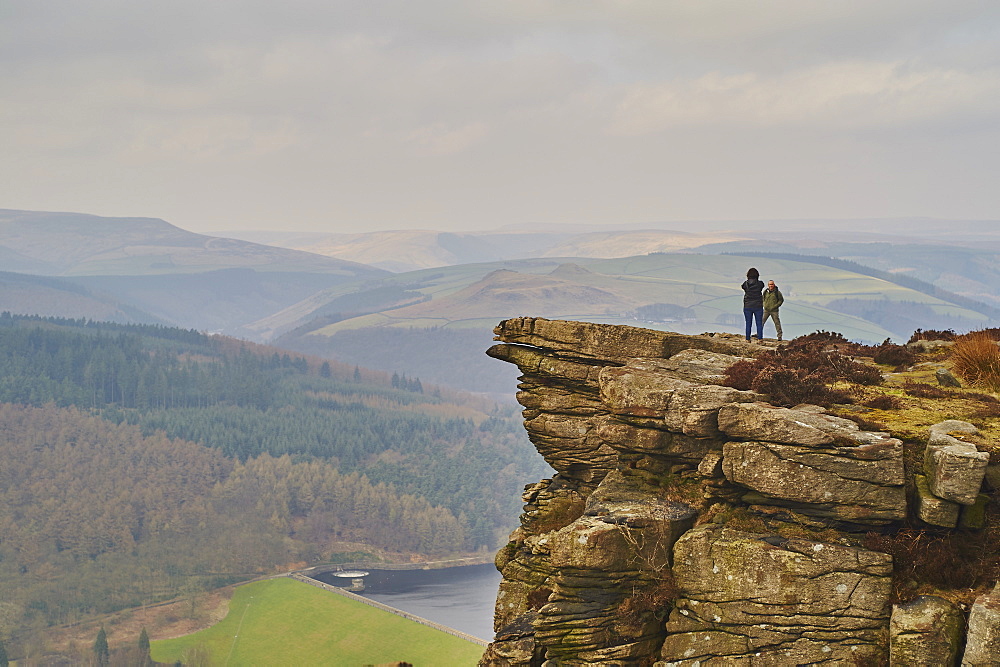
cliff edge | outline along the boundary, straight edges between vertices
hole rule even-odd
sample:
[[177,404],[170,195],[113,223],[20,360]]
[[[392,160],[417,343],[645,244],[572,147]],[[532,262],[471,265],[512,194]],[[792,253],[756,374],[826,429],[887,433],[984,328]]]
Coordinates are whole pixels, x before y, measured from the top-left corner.
[[921,482],[907,472],[904,443],[883,430],[867,430],[816,405],[776,406],[765,395],[722,385],[725,368],[764,349],[727,335],[690,336],[638,328],[524,317],[501,321],[488,355],[517,365],[523,375],[517,392],[529,437],[557,474],[525,488],[521,524],[495,559],[502,578],[496,602],[495,636],[480,665],[694,665],[885,664],[955,664],[964,648],[966,660],[1000,655],[999,591],[981,596],[967,621],[964,608],[942,596],[922,596],[895,606],[893,556],[867,546],[870,537],[898,530],[926,507],[946,513],[938,529],[921,514],[920,524],[932,530],[976,529],[974,508],[990,501],[980,493],[990,456],[960,436],[976,428],[964,421],[943,422],[931,429]]

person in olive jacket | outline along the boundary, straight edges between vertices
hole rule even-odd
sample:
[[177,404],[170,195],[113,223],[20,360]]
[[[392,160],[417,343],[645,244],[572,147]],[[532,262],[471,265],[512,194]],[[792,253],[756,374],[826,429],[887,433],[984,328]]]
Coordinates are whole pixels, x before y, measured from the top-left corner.
[[756,321],[756,337],[758,341],[762,339],[763,319],[763,301],[762,292],[765,286],[763,282],[759,280],[759,271],[755,268],[750,268],[747,273],[747,280],[743,282],[741,286],[744,292],[743,309],[746,325],[746,340],[751,341],[752,322]]
[[782,341],[782,329],[778,311],[783,302],[783,297],[781,293],[777,288],[773,280],[768,280],[767,288],[763,293],[763,322],[766,322],[769,318],[773,320],[776,332],[777,341]]

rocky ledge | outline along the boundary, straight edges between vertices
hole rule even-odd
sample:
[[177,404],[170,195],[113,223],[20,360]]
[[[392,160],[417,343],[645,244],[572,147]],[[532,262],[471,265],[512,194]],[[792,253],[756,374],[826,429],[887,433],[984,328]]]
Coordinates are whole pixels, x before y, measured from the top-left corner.
[[516,317],[498,324],[489,356],[516,364],[522,372],[518,393],[529,437],[556,474],[525,488],[522,522],[495,560],[503,576],[497,598],[494,640],[480,665],[696,665],[881,664],[892,656],[894,664],[954,664],[966,642],[971,656],[1000,655],[1000,620],[993,611],[998,593],[982,596],[969,623],[958,606],[932,595],[894,609],[891,600],[892,557],[860,546],[865,531],[890,530],[918,511],[950,527],[979,503],[986,458],[961,437],[975,428],[964,422],[944,422],[931,430],[921,491],[909,502],[901,441],[884,432],[868,431],[817,406],[775,407],[766,396],[721,386],[724,368],[762,348],[726,335],[692,336],[621,326]]

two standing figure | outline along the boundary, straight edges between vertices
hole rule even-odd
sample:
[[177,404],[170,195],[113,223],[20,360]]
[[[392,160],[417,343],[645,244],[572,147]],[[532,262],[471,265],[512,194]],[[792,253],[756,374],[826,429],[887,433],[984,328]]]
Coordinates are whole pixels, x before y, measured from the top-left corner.
[[772,319],[776,330],[777,340],[782,341],[782,331],[778,311],[783,302],[783,297],[773,281],[769,281],[765,290],[765,285],[759,278],[759,271],[755,268],[750,268],[747,273],[747,279],[741,286],[744,292],[744,314],[746,326],[745,334],[747,342],[751,340],[753,324],[756,323],[756,339],[763,339],[763,323],[768,319]]

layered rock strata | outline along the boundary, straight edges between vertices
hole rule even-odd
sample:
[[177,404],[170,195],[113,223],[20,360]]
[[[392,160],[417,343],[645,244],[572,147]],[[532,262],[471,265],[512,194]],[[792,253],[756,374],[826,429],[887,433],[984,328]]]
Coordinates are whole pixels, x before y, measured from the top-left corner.
[[[518,393],[529,437],[555,471],[553,478],[526,487],[523,521],[496,559],[502,575],[495,616],[496,638],[483,657],[482,665],[679,664],[849,664],[887,656],[891,557],[857,547],[857,540],[839,539],[837,530],[868,530],[896,522],[907,516],[901,443],[884,433],[866,431],[815,406],[775,408],[761,395],[721,386],[724,368],[761,348],[731,336],[690,336],[621,326],[518,318],[500,322],[490,356],[516,364],[522,372]],[[749,530],[732,518],[741,513],[770,528]],[[772,528],[778,523],[801,535],[822,534],[823,538],[783,537]]]

